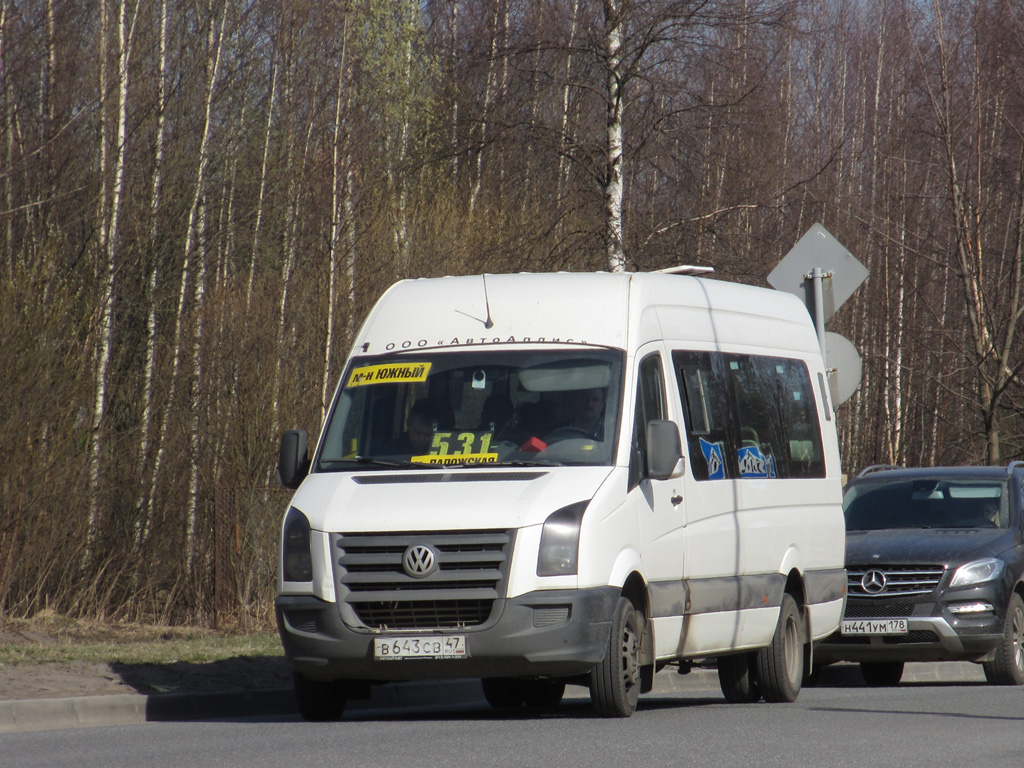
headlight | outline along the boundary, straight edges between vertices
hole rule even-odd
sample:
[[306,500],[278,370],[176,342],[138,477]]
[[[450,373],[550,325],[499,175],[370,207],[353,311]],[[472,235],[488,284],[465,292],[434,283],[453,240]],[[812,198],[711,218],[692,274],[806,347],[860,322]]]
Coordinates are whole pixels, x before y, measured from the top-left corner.
[[573,575],[577,573],[580,524],[588,502],[584,501],[567,506],[549,515],[544,524],[541,536],[537,572],[537,576]]
[[950,587],[956,587],[972,585],[995,579],[1000,575],[1003,568],[1003,561],[993,558],[967,563],[957,568],[950,583]]
[[283,529],[282,551],[283,581],[306,582],[311,581],[313,576],[312,561],[310,547],[310,525],[304,514],[292,506],[287,513]]

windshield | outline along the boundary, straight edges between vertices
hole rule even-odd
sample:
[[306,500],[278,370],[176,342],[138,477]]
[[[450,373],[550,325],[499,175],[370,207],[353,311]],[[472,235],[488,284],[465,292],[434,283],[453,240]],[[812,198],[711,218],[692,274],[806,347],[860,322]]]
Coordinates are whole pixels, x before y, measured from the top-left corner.
[[315,471],[351,470],[355,465],[412,467],[463,466],[506,464],[549,464],[604,465],[612,462],[619,413],[623,353],[603,350],[514,352],[516,351],[459,351],[358,358],[351,362],[331,412]]
[[852,485],[845,495],[844,506],[848,530],[871,530],[901,528],[1006,528],[1009,524],[1009,508],[1005,481],[997,480],[920,478],[899,481],[863,482]]

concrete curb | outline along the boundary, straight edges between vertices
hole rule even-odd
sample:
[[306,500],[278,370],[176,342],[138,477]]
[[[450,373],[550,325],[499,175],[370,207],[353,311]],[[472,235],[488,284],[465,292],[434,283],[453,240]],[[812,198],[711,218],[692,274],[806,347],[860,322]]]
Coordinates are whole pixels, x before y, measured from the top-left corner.
[[[293,691],[288,688],[201,694],[113,694],[81,697],[0,701],[0,734],[8,733],[167,721],[213,720],[268,716],[298,716]],[[369,712],[484,703],[480,682],[474,680],[417,681],[373,687],[369,700],[349,700],[345,712]],[[984,683],[985,677],[980,665],[968,663],[913,663],[906,666],[903,682],[923,684]],[[719,692],[717,673],[712,669],[697,668],[685,676],[668,669],[656,675],[653,696],[699,691]],[[863,685],[857,665],[837,664],[821,670],[818,687],[840,684],[844,687]],[[587,689],[570,686],[565,694],[568,699],[588,698]]]
[[[292,688],[197,694],[113,694],[78,697],[0,701],[0,734],[18,732],[151,722],[210,720],[298,714]],[[458,680],[403,683],[374,687],[369,699],[348,701],[345,712],[383,711],[392,709],[483,702],[482,690],[476,680]]]

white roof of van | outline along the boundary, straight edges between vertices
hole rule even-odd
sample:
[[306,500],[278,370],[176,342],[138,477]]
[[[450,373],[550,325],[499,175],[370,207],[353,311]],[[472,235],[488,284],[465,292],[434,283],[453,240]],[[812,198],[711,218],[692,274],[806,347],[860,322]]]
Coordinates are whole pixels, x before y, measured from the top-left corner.
[[775,290],[679,274],[657,273],[582,273],[560,272],[474,275],[403,280],[388,288],[366,319],[354,343],[357,353],[374,355],[397,351],[506,344],[584,344],[623,348],[659,338],[685,340],[697,348],[713,349],[723,344],[811,352],[818,351],[818,342],[807,310],[795,296]]

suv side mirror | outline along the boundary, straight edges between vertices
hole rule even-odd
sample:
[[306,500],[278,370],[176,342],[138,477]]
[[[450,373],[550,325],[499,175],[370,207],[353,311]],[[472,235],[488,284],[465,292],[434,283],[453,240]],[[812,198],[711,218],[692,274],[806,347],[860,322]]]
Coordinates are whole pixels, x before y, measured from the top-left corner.
[[685,460],[682,452],[681,441],[678,426],[671,420],[650,420],[647,427],[647,451],[648,473],[651,478],[662,480],[680,476],[685,473]]
[[308,433],[304,430],[288,430],[283,433],[281,438],[278,463],[278,478],[282,485],[290,489],[296,489],[308,473],[310,462],[307,454],[308,444]]

